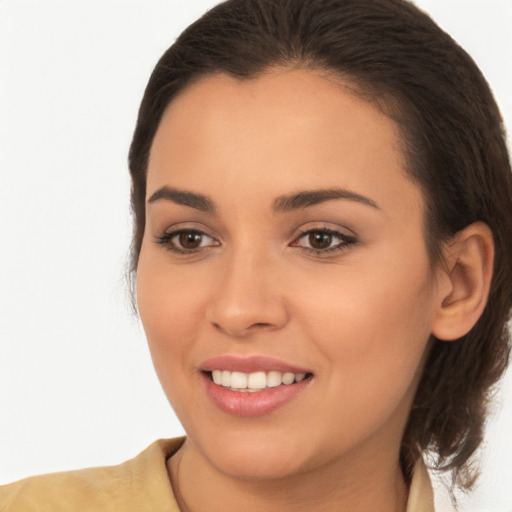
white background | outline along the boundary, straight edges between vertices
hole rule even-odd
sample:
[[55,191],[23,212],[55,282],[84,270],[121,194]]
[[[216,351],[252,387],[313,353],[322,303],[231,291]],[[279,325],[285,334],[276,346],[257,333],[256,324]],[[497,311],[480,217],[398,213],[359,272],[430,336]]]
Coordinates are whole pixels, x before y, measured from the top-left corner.
[[[181,435],[182,431],[163,394],[154,374],[139,322],[131,313],[124,277],[131,230],[129,214],[129,184],[126,157],[140,99],[151,70],[161,54],[188,24],[217,2],[210,0],[125,1],[105,0],[0,0],[0,479],[0,484],[38,473],[117,463],[135,455],[157,438]],[[427,11],[471,53],[491,83],[508,125],[512,130],[512,0],[418,0],[417,4]],[[484,472],[475,495],[461,501],[465,512],[512,512],[512,376],[510,370],[496,398],[495,415],[488,426],[487,445],[482,455]],[[439,492],[439,510],[446,510]]]

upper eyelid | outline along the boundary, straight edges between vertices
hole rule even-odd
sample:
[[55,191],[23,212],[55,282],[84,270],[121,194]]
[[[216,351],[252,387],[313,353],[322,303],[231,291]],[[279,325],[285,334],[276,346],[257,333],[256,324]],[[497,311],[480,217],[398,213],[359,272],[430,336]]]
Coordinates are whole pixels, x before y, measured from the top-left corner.
[[331,227],[324,225],[319,225],[321,226],[306,227],[308,228],[303,227],[299,228],[299,234],[307,233],[317,231],[323,231],[333,233],[338,233],[342,235],[345,234],[345,231],[349,231],[351,232],[353,231],[344,228],[338,227]]
[[292,238],[293,236],[297,237],[303,234],[308,233],[312,231],[327,231],[333,233],[337,233],[341,235],[346,237],[357,238],[358,236],[355,231],[345,226],[338,224],[330,222],[320,221],[309,221],[304,223],[293,231]]
[[164,234],[172,234],[187,231],[196,232],[201,233],[213,238],[219,238],[218,234],[214,234],[214,230],[211,229],[207,226],[199,222],[188,222],[178,222],[170,225],[161,231]]

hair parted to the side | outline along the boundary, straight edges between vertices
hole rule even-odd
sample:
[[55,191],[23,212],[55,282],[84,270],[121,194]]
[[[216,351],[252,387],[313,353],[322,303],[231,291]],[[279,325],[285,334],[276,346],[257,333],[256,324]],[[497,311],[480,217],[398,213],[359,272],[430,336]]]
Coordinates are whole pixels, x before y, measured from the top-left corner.
[[164,110],[176,95],[194,81],[208,74],[226,73],[243,80],[254,78],[271,66],[296,66],[322,70],[356,86],[358,93],[377,104],[398,123],[401,130],[408,173],[422,189],[426,203],[426,241],[433,266],[439,264],[440,247],[449,237],[475,221],[487,222],[493,233],[495,246],[494,274],[488,303],[479,321],[466,336],[454,342],[434,341],[417,393],[402,443],[401,460],[406,473],[423,450],[437,455],[437,468],[453,471],[454,483],[468,489],[473,484],[470,459],[480,444],[490,391],[507,366],[510,344],[507,327],[512,301],[512,177],[500,113],[484,78],[470,57],[425,14],[405,0],[229,0],[212,9],[184,31],[157,64],[144,94],[129,156],[132,184],[132,206],[135,220],[131,272],[135,274],[145,226],[146,173],[150,148]]

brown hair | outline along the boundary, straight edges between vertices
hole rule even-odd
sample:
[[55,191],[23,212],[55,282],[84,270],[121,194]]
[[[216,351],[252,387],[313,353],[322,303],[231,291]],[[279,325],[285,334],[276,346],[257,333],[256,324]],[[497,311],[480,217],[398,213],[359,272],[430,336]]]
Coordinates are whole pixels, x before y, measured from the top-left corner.
[[241,80],[253,78],[270,67],[295,65],[326,70],[357,85],[360,94],[380,107],[401,126],[408,173],[423,190],[427,205],[426,240],[433,266],[439,264],[441,243],[474,221],[486,222],[493,232],[495,245],[495,267],[488,304],[474,328],[458,342],[434,341],[415,399],[403,440],[400,457],[407,473],[422,450],[435,453],[437,468],[453,470],[454,482],[469,488],[472,483],[469,460],[481,442],[489,392],[507,365],[510,348],[507,327],[512,299],[512,177],[500,114],[486,81],[472,59],[425,14],[405,0],[229,0],[212,9],[184,31],[158,62],[144,94],[129,156],[132,186],[132,204],[135,221],[131,270],[135,275],[145,224],[146,173],[149,151],[164,110],[177,94],[194,81],[208,74],[227,73]]

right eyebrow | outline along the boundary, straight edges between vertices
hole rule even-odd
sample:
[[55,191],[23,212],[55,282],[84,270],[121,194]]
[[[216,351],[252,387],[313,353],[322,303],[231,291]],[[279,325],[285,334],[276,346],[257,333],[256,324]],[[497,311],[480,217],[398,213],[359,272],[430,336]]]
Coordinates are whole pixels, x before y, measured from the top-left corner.
[[148,205],[160,200],[167,200],[179,205],[181,205],[196,209],[202,212],[211,213],[216,213],[216,208],[214,202],[206,196],[196,193],[177,189],[166,186],[163,186],[154,192],[147,201]]
[[318,190],[310,190],[302,191],[289,195],[284,195],[277,198],[272,205],[275,212],[286,212],[309,207],[321,203],[332,200],[343,199],[357,202],[376,209],[381,209],[374,200],[346,189],[322,189]]

